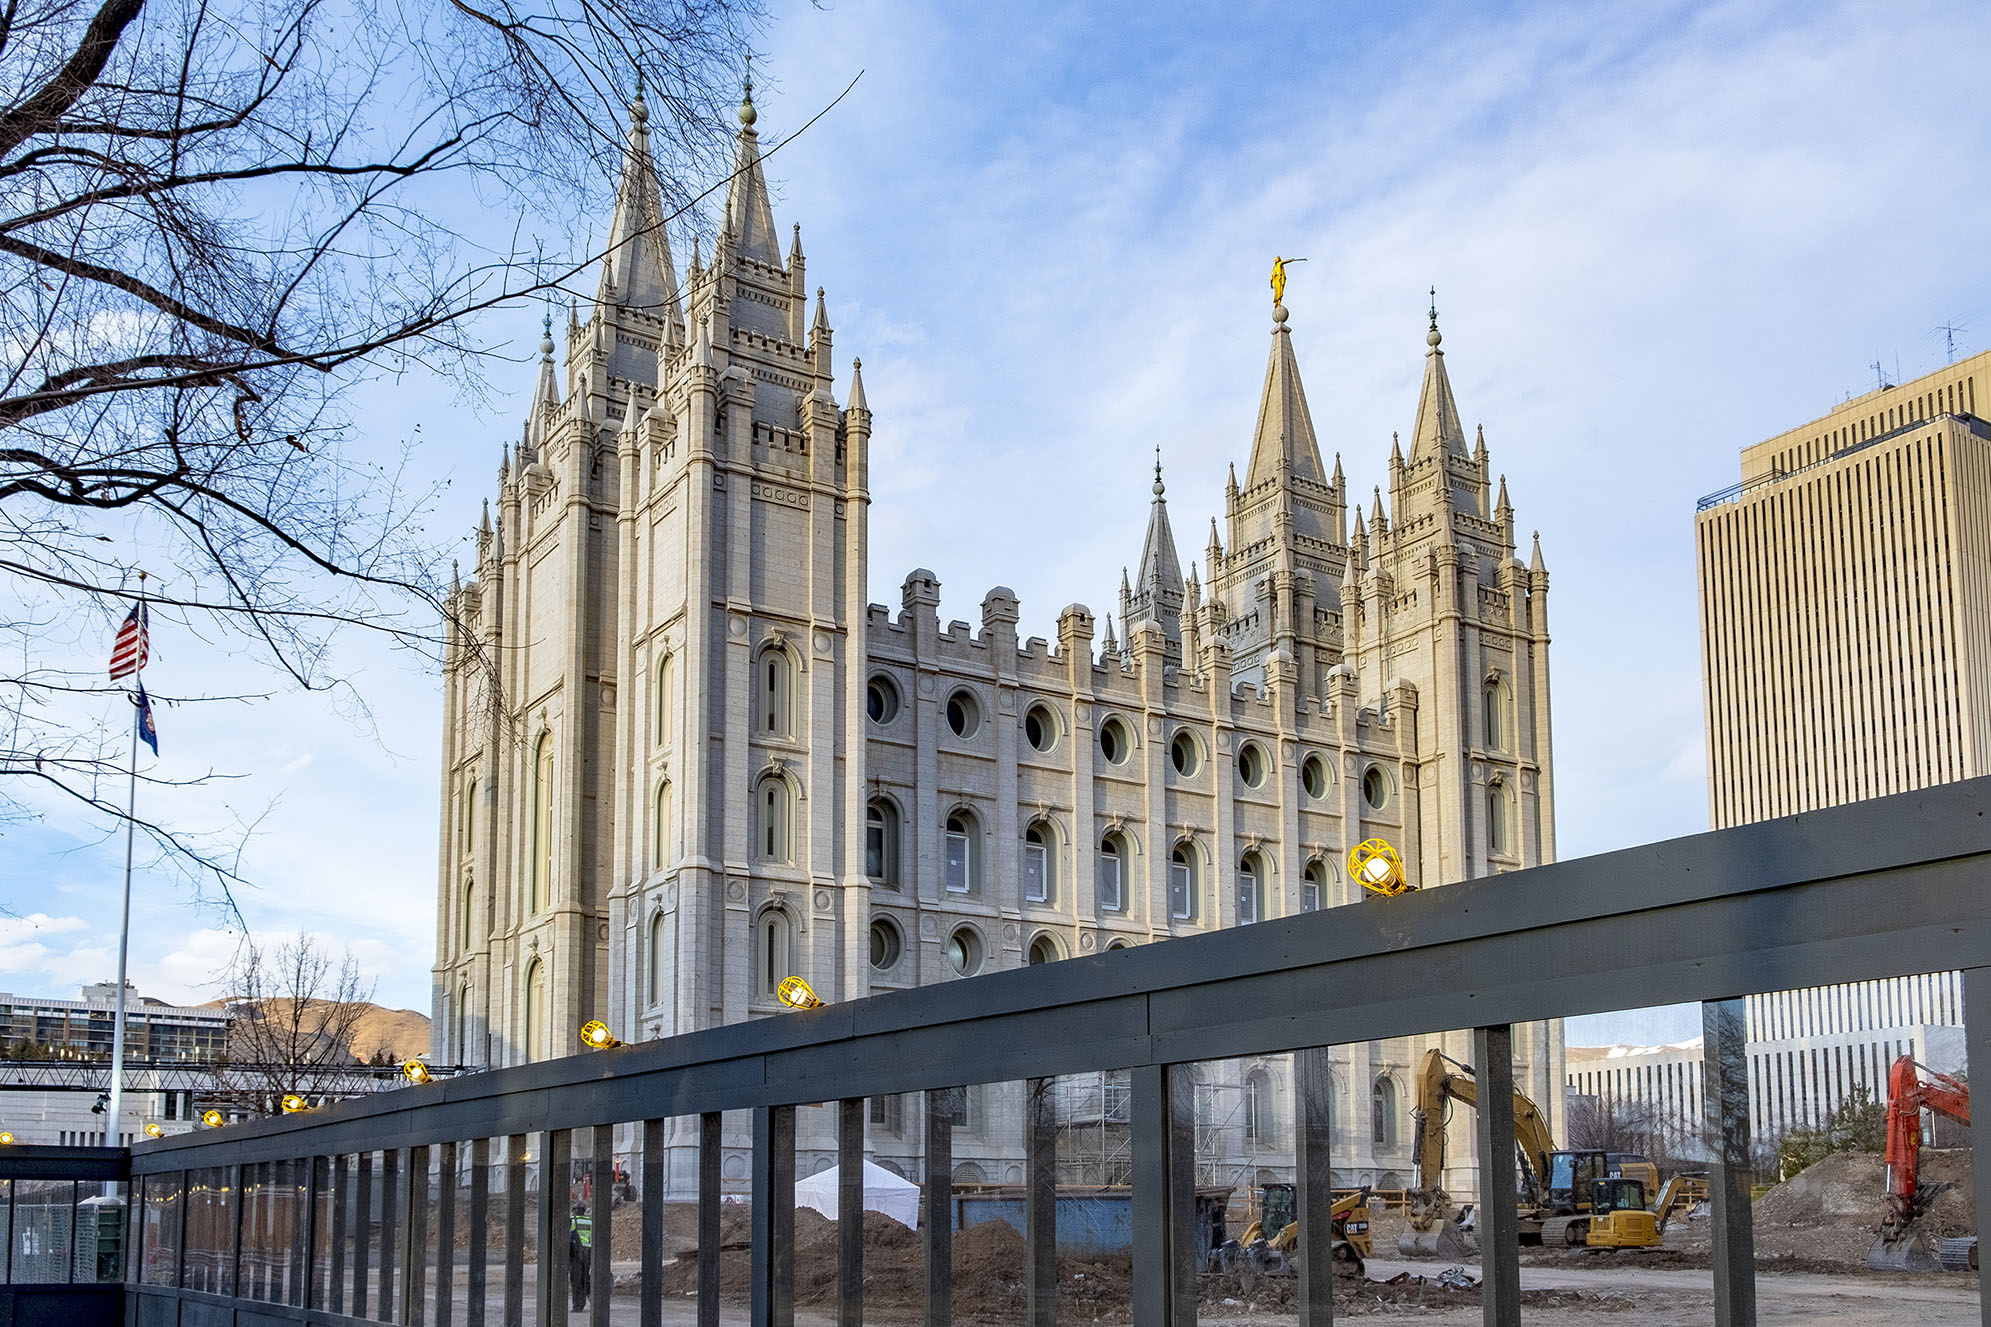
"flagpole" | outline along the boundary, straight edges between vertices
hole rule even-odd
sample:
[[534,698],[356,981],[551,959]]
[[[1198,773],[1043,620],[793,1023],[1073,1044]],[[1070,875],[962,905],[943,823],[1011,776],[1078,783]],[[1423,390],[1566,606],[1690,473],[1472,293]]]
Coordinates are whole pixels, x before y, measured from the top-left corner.
[[[124,874],[117,977],[116,981],[112,1067],[104,1145],[110,1147],[119,1146],[127,1020],[126,1015],[126,991],[130,910],[135,824],[136,764],[142,712],[134,700],[132,719],[128,796],[126,857]],[[139,582],[138,606],[142,613],[146,572],[138,572]],[[142,689],[143,652],[136,683]]]

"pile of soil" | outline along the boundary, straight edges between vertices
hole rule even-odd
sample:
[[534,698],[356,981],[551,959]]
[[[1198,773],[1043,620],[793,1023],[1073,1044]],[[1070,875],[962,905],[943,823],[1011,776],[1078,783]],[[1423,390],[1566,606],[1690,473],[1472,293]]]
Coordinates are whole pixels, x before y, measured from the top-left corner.
[[[1758,1265],[1830,1272],[1865,1269],[1867,1255],[1884,1214],[1885,1162],[1878,1154],[1836,1153],[1767,1191],[1754,1205]],[[1931,1242],[1976,1232],[1970,1153],[1968,1149],[1922,1149],[1918,1174],[1926,1206],[1920,1222],[1923,1237]]]

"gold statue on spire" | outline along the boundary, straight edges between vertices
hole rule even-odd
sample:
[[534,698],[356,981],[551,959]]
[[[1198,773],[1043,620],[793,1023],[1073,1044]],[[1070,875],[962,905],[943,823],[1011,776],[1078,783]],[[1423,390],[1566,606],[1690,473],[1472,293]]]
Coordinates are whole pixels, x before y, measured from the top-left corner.
[[1297,263],[1308,261],[1304,258],[1286,259],[1275,255],[1270,281],[1275,305],[1282,305],[1284,291],[1286,284],[1286,268],[1289,263]]

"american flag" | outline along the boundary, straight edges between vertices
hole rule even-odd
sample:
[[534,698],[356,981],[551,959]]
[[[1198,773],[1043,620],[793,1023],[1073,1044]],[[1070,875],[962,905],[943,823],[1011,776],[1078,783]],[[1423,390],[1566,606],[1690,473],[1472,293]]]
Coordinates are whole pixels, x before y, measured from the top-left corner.
[[115,680],[137,672],[148,662],[149,650],[146,606],[142,601],[135,604],[117,632],[110,662],[110,678]]

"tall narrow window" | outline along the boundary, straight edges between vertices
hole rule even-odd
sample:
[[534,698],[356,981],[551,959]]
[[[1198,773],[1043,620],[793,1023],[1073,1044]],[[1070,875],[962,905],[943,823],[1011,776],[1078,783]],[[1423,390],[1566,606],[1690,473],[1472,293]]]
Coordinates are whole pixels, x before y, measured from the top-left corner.
[[545,966],[543,962],[535,959],[529,966],[526,977],[521,1039],[524,1058],[529,1061],[538,1061],[547,1058],[547,1020]]
[[1512,851],[1512,836],[1504,785],[1496,783],[1488,787],[1486,800],[1488,840],[1489,852],[1505,854]]
[[1489,678],[1483,687],[1485,747],[1490,750],[1505,750],[1508,743],[1503,687],[1497,678]]
[[793,926],[787,914],[777,907],[764,913],[760,922],[756,958],[759,995],[766,1000],[776,998],[780,983],[792,974]]
[[663,1003],[665,969],[664,960],[668,936],[665,913],[655,913],[648,929],[646,963],[647,979],[646,983],[648,1003],[654,1006]]
[[900,884],[900,826],[896,806],[882,798],[868,804],[866,812],[866,873],[873,880],[894,888]]
[[1325,864],[1318,860],[1308,863],[1303,874],[1300,903],[1303,912],[1317,911],[1321,909],[1327,896],[1326,880],[1327,872]]
[[455,1047],[457,1063],[467,1065],[473,1062],[469,1041],[471,1022],[469,1013],[472,1001],[472,987],[466,982],[459,989],[455,1012]]
[[1185,844],[1175,848],[1171,856],[1170,885],[1171,916],[1179,921],[1194,918],[1197,894],[1196,863],[1193,849]]
[[762,782],[759,803],[759,846],[761,855],[768,860],[785,862],[793,859],[792,792],[785,780],[777,775],[771,775]]
[[1254,852],[1247,854],[1240,860],[1237,873],[1236,892],[1237,921],[1239,925],[1252,924],[1259,920],[1262,912],[1262,859]]
[[475,851],[476,805],[479,788],[477,780],[473,777],[467,783],[464,798],[462,817],[462,851],[467,856]]
[[977,872],[976,852],[978,824],[970,813],[962,811],[949,816],[946,823],[945,846],[945,887],[950,893],[970,893],[975,887]]
[[659,784],[655,798],[653,816],[653,853],[652,870],[663,870],[670,864],[672,847],[671,826],[673,809],[671,783],[666,780]]
[[553,791],[553,745],[550,732],[541,734],[535,749],[533,784],[532,842],[530,893],[531,911],[538,912],[547,906],[551,897],[554,859]]
[[1048,827],[1040,823],[1031,825],[1026,832],[1022,862],[1023,880],[1023,897],[1026,902],[1045,903],[1054,898],[1053,877],[1055,862],[1052,833]]
[[1262,1069],[1255,1069],[1247,1076],[1244,1086],[1245,1102],[1244,1134],[1247,1140],[1261,1144],[1272,1143],[1276,1103],[1273,1084],[1270,1075]]
[[1125,883],[1127,876],[1127,850],[1124,837],[1117,832],[1110,832],[1101,841],[1097,870],[1098,904],[1101,911],[1119,912],[1125,909]]
[[667,744],[672,740],[674,730],[673,719],[674,699],[674,656],[667,654],[658,665],[656,677],[656,693],[653,699],[655,710],[655,742],[660,746]]
[[1393,1149],[1397,1144],[1397,1120],[1396,1089],[1394,1084],[1389,1078],[1378,1078],[1372,1090],[1372,1144],[1378,1147]]
[[793,689],[792,666],[787,654],[779,648],[771,648],[763,654],[758,669],[757,728],[764,735],[791,736],[791,702]]
[[466,952],[473,948],[477,937],[476,897],[474,879],[465,884],[462,901],[462,914],[460,919],[461,949]]

